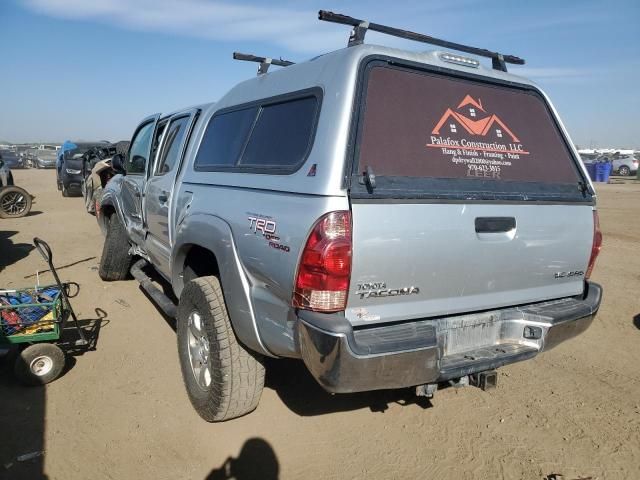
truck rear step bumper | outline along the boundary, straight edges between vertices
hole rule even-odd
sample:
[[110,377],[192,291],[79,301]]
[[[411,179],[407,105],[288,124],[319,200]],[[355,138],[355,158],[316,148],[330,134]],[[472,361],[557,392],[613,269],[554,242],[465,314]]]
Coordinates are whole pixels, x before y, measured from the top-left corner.
[[542,351],[548,350],[586,330],[594,318],[601,303],[602,289],[598,284],[587,282],[584,296],[566,298],[522,306],[458,316],[418,320],[388,325],[354,329],[342,315],[299,311],[298,336],[302,358],[313,376],[327,391],[340,393],[408,387],[447,380],[532,358]]

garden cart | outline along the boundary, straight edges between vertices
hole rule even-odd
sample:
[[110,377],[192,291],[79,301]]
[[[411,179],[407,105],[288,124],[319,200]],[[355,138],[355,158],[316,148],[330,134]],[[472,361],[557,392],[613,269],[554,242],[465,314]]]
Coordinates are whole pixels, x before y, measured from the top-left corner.
[[38,238],[34,238],[34,244],[47,263],[56,283],[52,285],[44,286],[37,285],[33,287],[13,290],[0,290],[0,345],[8,345],[20,349],[15,361],[14,371],[18,379],[26,384],[33,385],[46,384],[56,379],[62,372],[66,363],[64,350],[59,346],[69,316],[73,321],[78,338],[74,343],[78,346],[88,346],[83,330],[79,326],[77,318],[69,301],[70,282],[62,283],[53,264],[53,256],[49,244]]

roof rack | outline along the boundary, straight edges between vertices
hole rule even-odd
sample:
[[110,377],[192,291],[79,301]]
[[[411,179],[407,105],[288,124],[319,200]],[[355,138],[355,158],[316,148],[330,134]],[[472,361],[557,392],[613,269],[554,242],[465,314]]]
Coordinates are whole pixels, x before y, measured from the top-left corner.
[[295,63],[287,60],[279,59],[275,59],[268,57],[263,57],[237,52],[233,52],[233,58],[237,60],[256,62],[260,63],[258,68],[257,75],[261,75],[266,73],[271,65],[286,67],[294,64]]
[[504,55],[500,53],[488,50],[447,41],[426,35],[379,24],[324,10],[320,10],[318,16],[319,20],[335,23],[347,25],[354,27],[349,38],[348,47],[363,44],[366,32],[370,30],[398,37],[438,46],[490,58],[492,59],[492,66],[494,69],[507,72],[506,63],[521,65],[525,64],[525,60],[519,57],[511,55]]

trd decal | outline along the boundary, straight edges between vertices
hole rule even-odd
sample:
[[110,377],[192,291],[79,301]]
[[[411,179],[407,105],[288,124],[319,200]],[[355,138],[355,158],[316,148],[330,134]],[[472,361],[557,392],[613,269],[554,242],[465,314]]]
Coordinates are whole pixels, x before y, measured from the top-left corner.
[[249,228],[256,233],[260,232],[264,235],[265,234],[274,234],[276,231],[276,222],[272,220],[268,220],[264,218],[254,217],[248,217],[249,223]]
[[290,247],[281,243],[280,242],[280,238],[277,234],[277,224],[275,220],[271,219],[271,217],[264,217],[253,214],[248,216],[249,224],[249,229],[251,230],[256,234],[262,235],[267,242],[269,247],[288,253],[290,252]]

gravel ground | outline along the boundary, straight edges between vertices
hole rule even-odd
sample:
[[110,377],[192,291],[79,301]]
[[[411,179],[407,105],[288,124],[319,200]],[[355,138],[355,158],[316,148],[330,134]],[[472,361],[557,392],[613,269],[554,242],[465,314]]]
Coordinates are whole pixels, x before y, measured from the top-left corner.
[[86,328],[94,329],[95,349],[73,357],[64,376],[45,388],[25,388],[15,384],[6,362],[0,373],[0,478],[99,479],[295,479],[299,478],[544,479],[640,479],[640,293],[640,183],[599,185],[599,207],[605,243],[592,279],[605,286],[604,300],[597,319],[585,334],[531,361],[500,369],[498,388],[487,393],[472,387],[438,391],[433,401],[418,401],[409,390],[333,396],[323,392],[297,361],[271,361],[268,366],[267,385],[258,409],[248,416],[222,424],[207,424],[192,410],[181,382],[174,330],[133,281],[103,284],[96,273],[103,240],[94,218],[84,212],[81,198],[63,198],[55,189],[54,171],[15,171],[16,182],[36,196],[32,214],[19,220],[0,220],[0,287],[29,286],[35,279],[24,277],[44,268],[42,258],[28,245],[36,234],[49,242],[53,251],[63,279],[77,281],[82,289],[72,304]]

